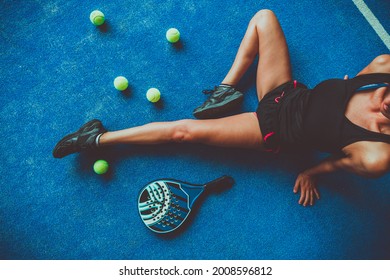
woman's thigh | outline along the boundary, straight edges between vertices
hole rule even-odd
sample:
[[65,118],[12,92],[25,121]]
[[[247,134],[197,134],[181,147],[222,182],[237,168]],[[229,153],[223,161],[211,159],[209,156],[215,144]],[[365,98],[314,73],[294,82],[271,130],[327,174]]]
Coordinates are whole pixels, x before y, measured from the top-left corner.
[[288,47],[286,41],[283,31],[277,18],[273,12],[268,10],[263,10],[258,12],[253,19],[255,22],[259,40],[259,59],[257,73],[257,91],[259,100],[261,100],[269,91],[286,82],[292,80],[291,69]]
[[211,145],[226,147],[253,148],[254,149],[264,150],[263,143],[263,138],[261,133],[257,116],[253,113],[244,113],[240,114],[218,119],[200,120],[186,120],[181,123],[182,128],[188,135],[187,139],[191,142],[196,142]]

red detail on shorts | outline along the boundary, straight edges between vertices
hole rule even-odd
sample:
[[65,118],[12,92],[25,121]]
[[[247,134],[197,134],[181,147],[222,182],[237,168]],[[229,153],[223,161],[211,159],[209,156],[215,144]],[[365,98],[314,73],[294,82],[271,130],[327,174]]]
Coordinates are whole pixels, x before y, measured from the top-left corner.
[[280,96],[275,98],[274,101],[277,103],[279,103],[281,97],[282,98],[284,95],[285,93],[284,90]]
[[275,134],[275,132],[271,132],[269,133],[265,136],[263,138],[266,143],[267,141],[267,139],[271,136]]
[[294,81],[294,87],[295,89],[297,85],[297,81],[295,79]]
[[[272,149],[267,149],[264,151],[268,152],[279,153],[280,149],[280,146],[276,147],[278,148]],[[271,132],[269,133],[263,138],[265,143],[267,143],[267,139],[275,134],[275,132]]]

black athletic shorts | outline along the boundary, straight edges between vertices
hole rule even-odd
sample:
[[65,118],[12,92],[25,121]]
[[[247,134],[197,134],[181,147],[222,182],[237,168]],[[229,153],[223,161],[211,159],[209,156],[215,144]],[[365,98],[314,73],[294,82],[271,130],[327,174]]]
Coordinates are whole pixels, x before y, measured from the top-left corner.
[[306,145],[304,140],[303,121],[305,110],[308,103],[309,97],[311,90],[304,85],[294,80],[285,83],[267,93],[260,102],[256,111],[266,150],[277,153],[281,148],[282,150],[301,147]]

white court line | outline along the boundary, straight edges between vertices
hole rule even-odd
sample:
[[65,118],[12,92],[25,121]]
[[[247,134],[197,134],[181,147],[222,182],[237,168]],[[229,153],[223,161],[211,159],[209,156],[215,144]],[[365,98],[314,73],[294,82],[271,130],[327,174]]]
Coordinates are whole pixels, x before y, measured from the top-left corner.
[[389,50],[390,50],[390,37],[386,30],[384,28],[379,21],[372,12],[363,0],[352,0],[355,5],[363,15],[366,19]]

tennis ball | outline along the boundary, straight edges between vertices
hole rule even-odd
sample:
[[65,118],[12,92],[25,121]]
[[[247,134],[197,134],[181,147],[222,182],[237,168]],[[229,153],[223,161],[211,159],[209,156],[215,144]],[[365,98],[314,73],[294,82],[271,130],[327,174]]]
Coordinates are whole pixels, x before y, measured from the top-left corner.
[[114,86],[117,90],[122,91],[126,90],[128,86],[128,81],[125,77],[121,76],[119,76],[115,78],[114,82]]
[[95,172],[96,173],[100,175],[105,174],[108,170],[108,166],[109,168],[108,162],[104,160],[98,160],[94,163],[93,168]]
[[161,96],[161,95],[160,91],[156,88],[151,88],[147,91],[146,96],[147,98],[150,102],[155,103],[159,101]]
[[171,28],[167,30],[166,35],[166,39],[171,43],[177,43],[175,42],[179,41],[180,37],[180,31],[179,33],[178,29],[175,28]]
[[91,12],[90,16],[90,20],[94,25],[99,26],[103,24],[105,20],[105,16],[104,15],[101,11],[97,10],[95,10]]

